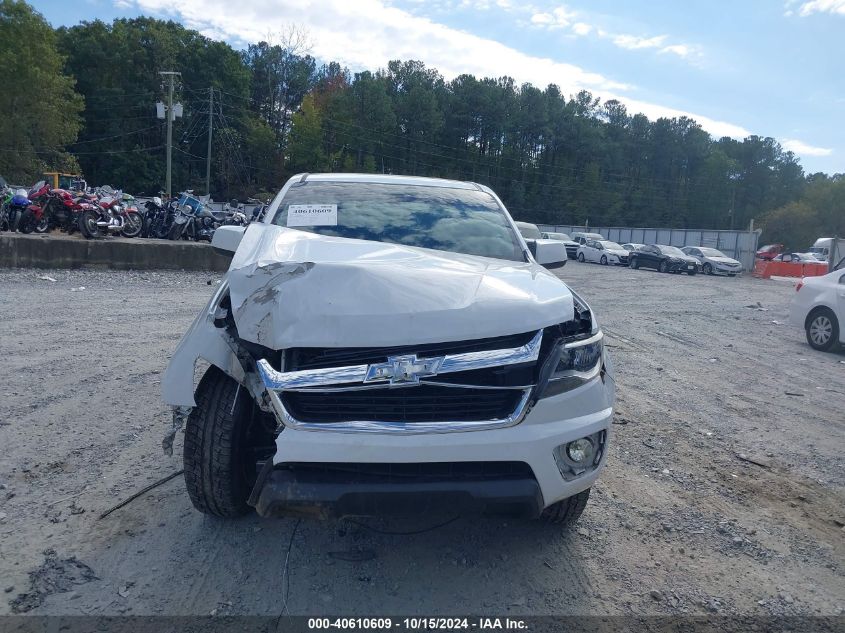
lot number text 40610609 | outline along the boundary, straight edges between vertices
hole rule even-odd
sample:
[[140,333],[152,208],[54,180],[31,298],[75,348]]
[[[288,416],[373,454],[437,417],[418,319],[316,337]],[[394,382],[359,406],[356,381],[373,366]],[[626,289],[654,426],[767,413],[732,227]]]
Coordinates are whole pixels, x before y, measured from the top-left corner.
[[527,623],[521,619],[508,617],[504,618],[490,617],[471,618],[449,617],[412,617],[397,619],[383,617],[357,618],[308,618],[308,630],[330,630],[334,629],[355,630],[470,630],[527,630]]

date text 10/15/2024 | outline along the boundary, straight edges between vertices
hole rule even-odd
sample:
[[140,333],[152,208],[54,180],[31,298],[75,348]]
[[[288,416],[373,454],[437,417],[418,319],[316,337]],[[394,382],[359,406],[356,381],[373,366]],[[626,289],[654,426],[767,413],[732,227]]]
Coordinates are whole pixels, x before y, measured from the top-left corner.
[[309,618],[307,625],[309,630],[389,630],[393,629],[406,630],[525,630],[529,627],[523,619],[507,617],[503,618],[493,617],[466,618],[422,617],[409,617],[397,619],[382,617],[372,618]]

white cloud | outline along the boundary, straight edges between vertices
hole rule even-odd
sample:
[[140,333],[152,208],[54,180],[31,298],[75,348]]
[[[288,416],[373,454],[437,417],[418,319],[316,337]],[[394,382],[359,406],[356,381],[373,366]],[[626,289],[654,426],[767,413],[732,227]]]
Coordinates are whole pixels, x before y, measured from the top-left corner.
[[667,53],[674,54],[685,59],[698,51],[692,46],[681,44],[677,45],[671,45],[660,48],[659,53]]
[[572,25],[572,30],[575,34],[580,36],[584,36],[590,33],[592,29],[591,25],[581,22],[579,22]]
[[828,13],[841,15],[845,16],[845,0],[812,0],[801,4],[798,10],[800,16],[804,17],[816,13]]
[[571,25],[571,21],[577,14],[564,6],[560,6],[548,12],[540,12],[536,13],[531,16],[531,23],[535,25],[544,26],[551,29],[564,28]]
[[623,34],[614,36],[612,42],[619,47],[631,50],[645,49],[652,48],[657,48],[661,47],[666,39],[666,35],[662,35],[649,38],[640,37]]
[[[625,34],[619,34],[610,36],[614,44],[619,47],[624,49],[631,50],[656,49],[659,54],[671,54],[683,58],[688,58],[694,56],[700,56],[700,51],[698,47],[687,44],[674,44],[664,45],[669,36],[664,35],[654,36],[648,38]],[[607,35],[602,32],[602,36]]]
[[795,153],[795,154],[807,156],[828,156],[832,154],[833,150],[829,148],[824,148],[810,145],[799,140],[793,139],[784,139],[782,142],[782,146],[786,149]]
[[[340,62],[354,70],[382,68],[391,59],[415,59],[437,69],[448,79],[463,73],[484,77],[512,76],[519,82],[530,82],[541,88],[555,82],[566,95],[584,89],[605,100],[616,99],[625,104],[631,113],[642,113],[650,118],[687,116],[693,118],[715,136],[745,137],[749,131],[737,125],[697,114],[642,101],[629,96],[633,86],[577,66],[548,58],[529,55],[496,41],[464,32],[384,4],[382,0],[309,0],[255,0],[237,3],[226,0],[180,0],[179,4],[168,0],[133,0],[140,9],[157,14],[178,17],[189,26],[237,42],[256,42],[267,39],[267,33],[279,32],[287,25],[296,24],[308,30],[313,47],[311,52],[318,58]],[[552,17],[559,20],[571,19],[564,7],[557,7],[564,12]],[[659,36],[658,48],[666,37]]]

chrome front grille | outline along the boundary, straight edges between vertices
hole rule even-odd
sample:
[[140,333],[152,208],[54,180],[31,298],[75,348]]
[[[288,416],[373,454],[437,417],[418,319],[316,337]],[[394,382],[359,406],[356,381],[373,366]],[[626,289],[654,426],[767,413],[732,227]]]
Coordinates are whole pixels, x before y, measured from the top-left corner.
[[[292,362],[293,367],[310,366],[279,372],[266,360],[257,361],[258,370],[277,415],[285,426],[306,430],[326,430],[350,432],[388,432],[411,433],[462,431],[503,427],[518,423],[524,415],[534,386],[535,369],[541,352],[544,333],[540,331],[512,337],[378,350],[370,348],[349,348],[335,351],[321,350],[305,354],[303,363]],[[490,343],[519,342],[517,346],[492,348]],[[369,361],[364,363],[323,366],[339,359],[346,362]],[[289,362],[298,358],[289,354],[283,357]],[[456,353],[436,354],[448,350]]]

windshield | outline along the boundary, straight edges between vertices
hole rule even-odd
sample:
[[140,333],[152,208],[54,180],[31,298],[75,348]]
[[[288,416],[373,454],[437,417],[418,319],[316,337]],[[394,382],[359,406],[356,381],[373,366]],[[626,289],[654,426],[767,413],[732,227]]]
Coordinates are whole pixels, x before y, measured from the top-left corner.
[[532,240],[541,239],[542,237],[541,233],[536,225],[524,222],[516,222],[517,229],[526,240]]
[[600,241],[600,244],[602,244],[606,250],[624,250],[621,245],[615,242],[609,241]]
[[673,246],[666,246],[658,245],[658,248],[662,254],[667,255],[681,257],[687,256],[678,248]]
[[826,249],[823,247],[811,247],[808,252],[813,253],[817,253],[821,254],[825,252]]
[[297,219],[295,229],[324,235],[398,244],[515,261],[524,261],[522,247],[503,210],[491,195],[483,191],[442,187],[377,183],[308,181],[293,184],[287,192],[271,222],[287,228],[290,205],[299,205],[296,211],[307,218],[310,209],[317,208],[328,216],[310,220]]
[[710,248],[700,248],[702,255],[708,257],[726,257],[726,255],[720,251],[716,249]]
[[548,238],[561,241],[572,241],[571,237],[567,234],[563,233],[548,233]]

